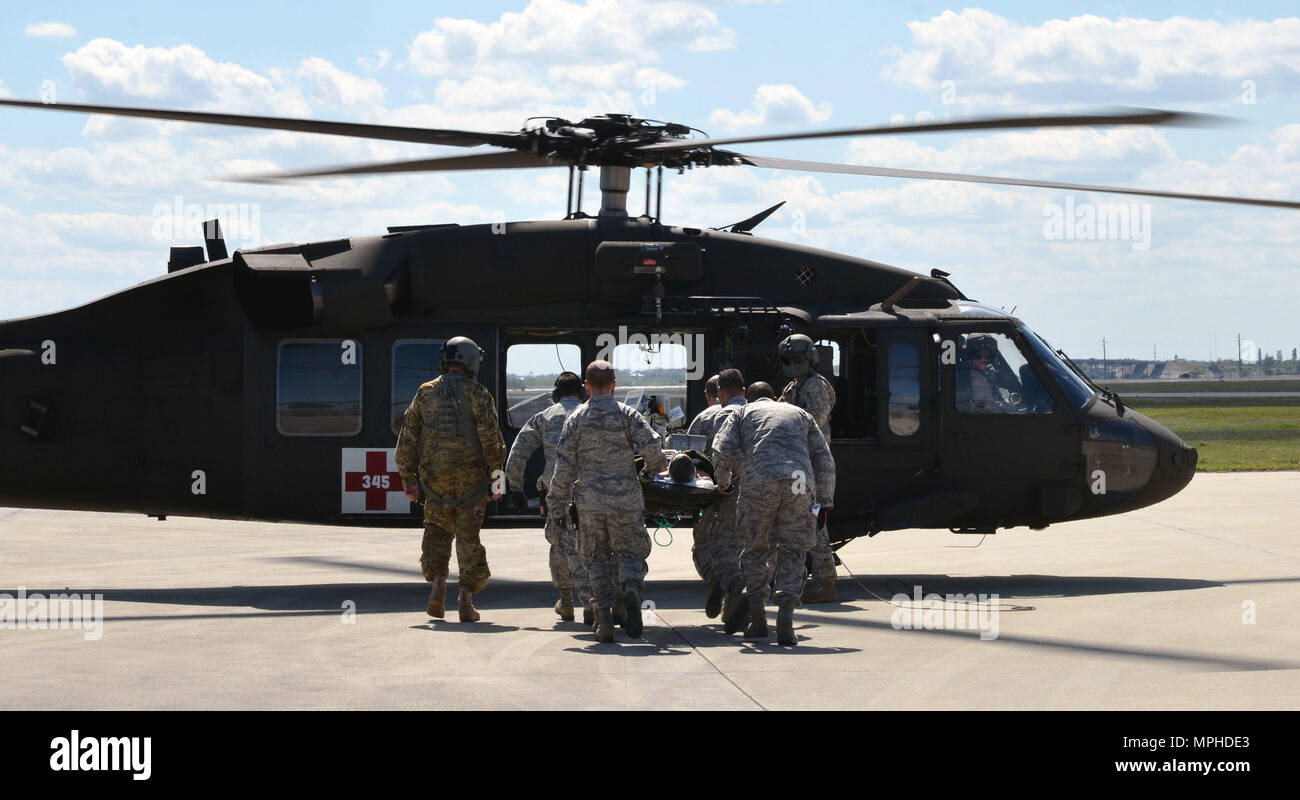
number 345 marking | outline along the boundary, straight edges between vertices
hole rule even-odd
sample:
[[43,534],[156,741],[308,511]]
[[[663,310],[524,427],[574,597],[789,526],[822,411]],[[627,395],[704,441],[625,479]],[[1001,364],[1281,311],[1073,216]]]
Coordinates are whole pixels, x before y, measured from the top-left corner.
[[364,475],[362,479],[362,487],[365,489],[377,488],[390,489],[390,475]]

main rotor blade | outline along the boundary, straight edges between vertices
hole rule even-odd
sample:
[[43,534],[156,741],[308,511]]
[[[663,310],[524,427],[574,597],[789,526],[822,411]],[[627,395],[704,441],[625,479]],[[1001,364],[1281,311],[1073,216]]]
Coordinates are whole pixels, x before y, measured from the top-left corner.
[[305,171],[276,173],[248,176],[231,176],[228,180],[258,183],[272,183],[284,180],[345,175],[439,171],[455,171],[530,168],[567,165],[552,162],[527,152],[509,151],[496,151],[468,155],[346,166]]
[[1300,202],[1292,201],[1212,195],[1131,188],[974,175],[794,160],[737,154],[743,164],[765,168],[801,171],[952,181],[1123,194],[1285,208],[1300,208]]
[[522,135],[515,133],[485,133],[466,131],[303,119],[120,106],[111,106],[0,99],[0,105],[15,107],[212,124],[346,136],[360,138],[469,147],[487,144],[503,147],[515,147],[523,141]]
[[713,139],[670,141],[643,146],[637,151],[674,150],[685,150],[735,144],[828,138],[987,129],[1003,129],[1105,125],[1164,125],[1207,126],[1228,122],[1229,118],[1203,114],[1142,109],[1128,111],[1079,115],[997,117],[947,122],[932,122],[796,133]]

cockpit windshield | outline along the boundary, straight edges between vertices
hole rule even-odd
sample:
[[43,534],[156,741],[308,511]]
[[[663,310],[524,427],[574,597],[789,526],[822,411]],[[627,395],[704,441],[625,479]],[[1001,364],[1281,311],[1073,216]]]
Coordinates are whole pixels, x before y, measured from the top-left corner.
[[1095,395],[1094,389],[1065,362],[1047,342],[1024,325],[1020,325],[1019,329],[1056,382],[1069,398],[1074,408],[1083,408]]

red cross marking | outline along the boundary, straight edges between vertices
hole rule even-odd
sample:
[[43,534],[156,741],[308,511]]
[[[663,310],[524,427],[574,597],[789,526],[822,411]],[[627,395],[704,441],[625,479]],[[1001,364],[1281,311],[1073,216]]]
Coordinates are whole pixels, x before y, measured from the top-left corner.
[[403,492],[401,473],[389,472],[387,468],[387,452],[381,451],[367,451],[365,472],[345,472],[345,490],[352,492],[364,492],[366,497],[366,511],[384,511],[387,506],[387,495],[392,492]]

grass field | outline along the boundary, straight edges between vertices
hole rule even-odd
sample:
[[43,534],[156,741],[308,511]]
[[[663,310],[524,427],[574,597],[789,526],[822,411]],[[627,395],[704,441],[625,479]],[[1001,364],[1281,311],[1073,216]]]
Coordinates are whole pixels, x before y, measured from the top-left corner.
[[[1300,470],[1300,398],[1216,401],[1211,398],[1184,399],[1180,398],[1154,402],[1146,398],[1129,403],[1132,407],[1166,426],[1199,451],[1198,471],[1219,472],[1270,470]],[[1258,391],[1250,388],[1236,391]]]
[[1290,376],[1280,376],[1275,378],[1235,380],[1170,380],[1148,381],[1098,381],[1098,383],[1119,393],[1122,397],[1127,393],[1203,392],[1300,392],[1300,377]]

